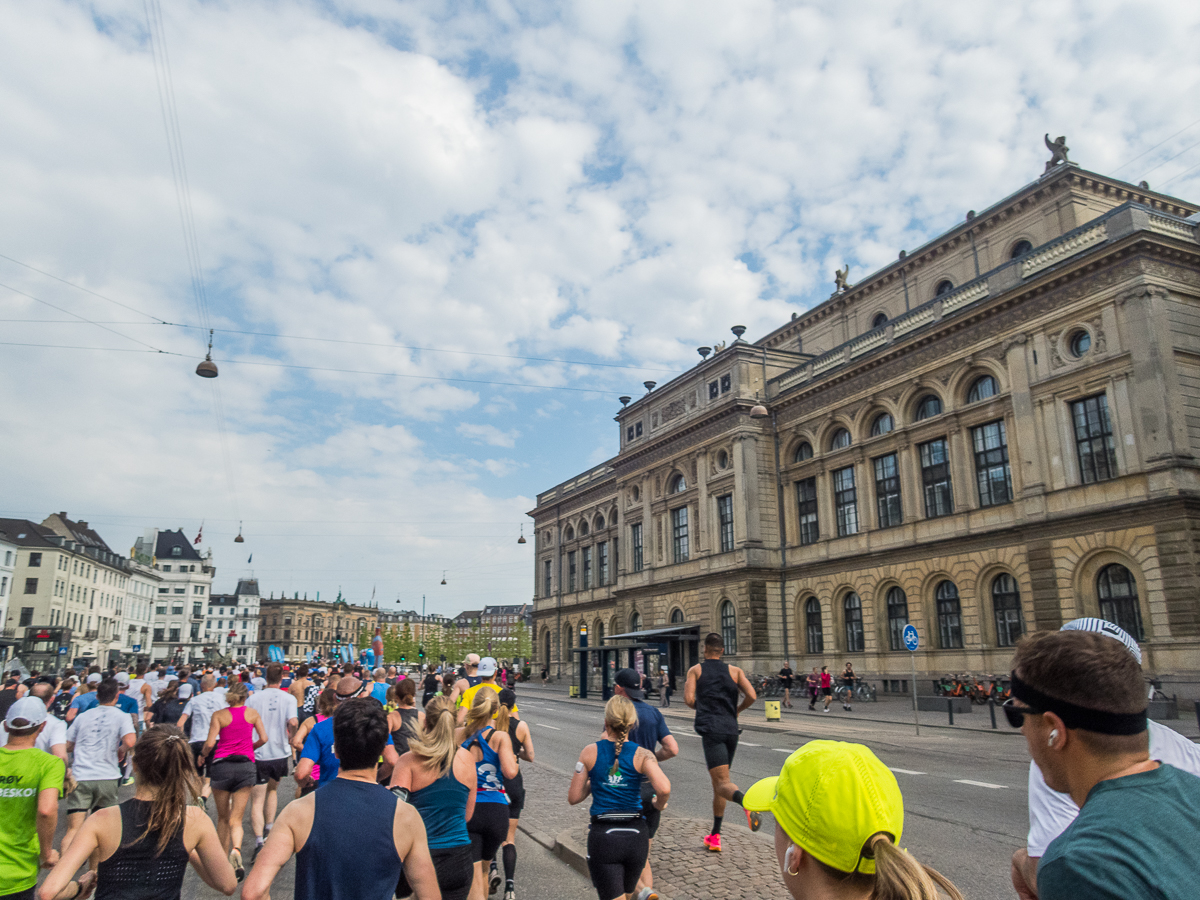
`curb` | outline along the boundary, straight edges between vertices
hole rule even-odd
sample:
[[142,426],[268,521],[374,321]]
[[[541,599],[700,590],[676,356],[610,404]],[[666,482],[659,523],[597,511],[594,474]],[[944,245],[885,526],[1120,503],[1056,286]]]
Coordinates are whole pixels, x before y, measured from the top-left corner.
[[559,833],[554,842],[554,846],[551,848],[555,855],[586,877],[590,877],[587,861],[586,851],[575,843],[569,831],[564,831]]

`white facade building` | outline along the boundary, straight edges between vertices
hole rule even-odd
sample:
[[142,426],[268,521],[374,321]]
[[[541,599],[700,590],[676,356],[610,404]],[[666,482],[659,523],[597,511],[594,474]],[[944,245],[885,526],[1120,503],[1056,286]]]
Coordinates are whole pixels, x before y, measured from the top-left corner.
[[202,558],[182,529],[168,532],[150,528],[135,544],[134,553],[142,558],[151,555],[154,570],[162,579],[156,586],[150,656],[152,662],[163,661],[174,664],[198,662],[204,659],[206,613],[215,568],[212,564],[211,551]]
[[151,640],[154,623],[154,609],[163,578],[152,566],[152,558],[143,556],[135,551],[135,558],[130,560],[126,594],[120,622],[120,650],[127,663],[147,662],[151,661]]
[[221,656],[240,662],[257,662],[257,652],[260,600],[257,579],[240,579],[233,595],[211,595],[208,605],[208,617],[205,630],[205,645]]
[[[0,530],[0,625],[6,623],[10,596],[11,596],[18,550],[17,544],[11,541],[5,533]],[[6,633],[0,636],[0,659],[6,660],[13,655],[10,648],[16,640],[15,630],[11,633]]]

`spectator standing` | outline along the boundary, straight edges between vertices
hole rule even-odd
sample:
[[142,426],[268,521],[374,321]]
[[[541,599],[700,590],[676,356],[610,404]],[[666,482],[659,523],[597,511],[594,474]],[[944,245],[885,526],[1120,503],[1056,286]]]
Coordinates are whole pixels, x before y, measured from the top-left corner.
[[65,798],[68,826],[62,843],[63,851],[67,849],[89,813],[117,805],[117,793],[122,774],[121,768],[126,754],[134,745],[135,733],[129,715],[117,709],[118,684],[112,679],[100,683],[96,690],[97,705],[79,714],[71,723],[66,734],[68,752],[73,755],[72,771],[77,783],[75,789]]

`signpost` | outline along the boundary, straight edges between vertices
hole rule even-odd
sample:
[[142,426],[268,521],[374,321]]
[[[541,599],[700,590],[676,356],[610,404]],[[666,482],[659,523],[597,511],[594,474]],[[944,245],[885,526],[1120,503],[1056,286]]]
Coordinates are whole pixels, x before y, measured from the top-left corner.
[[910,623],[905,626],[902,634],[904,645],[910,652],[912,676],[911,686],[914,721],[917,736],[919,734],[919,723],[917,697],[915,653],[919,646],[919,637],[916,627]]

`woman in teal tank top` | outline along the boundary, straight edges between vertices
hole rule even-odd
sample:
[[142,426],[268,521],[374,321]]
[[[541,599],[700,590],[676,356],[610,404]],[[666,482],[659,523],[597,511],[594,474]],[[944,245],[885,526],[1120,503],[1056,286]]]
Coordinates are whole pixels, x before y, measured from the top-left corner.
[[630,732],[637,724],[636,710],[627,696],[615,695],[605,706],[605,729],[600,740],[583,748],[568,793],[569,804],[575,805],[592,795],[591,822],[588,837],[588,868],[600,900],[622,900],[635,891],[649,852],[649,834],[642,810],[641,783],[648,780],[655,793],[653,803],[656,809],[663,810],[668,806],[671,786],[653,754],[628,740]]

